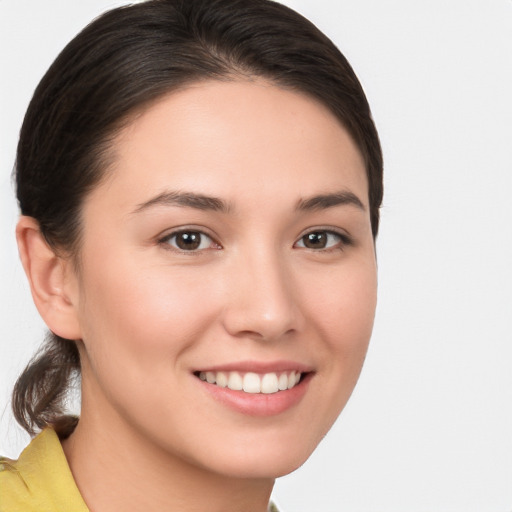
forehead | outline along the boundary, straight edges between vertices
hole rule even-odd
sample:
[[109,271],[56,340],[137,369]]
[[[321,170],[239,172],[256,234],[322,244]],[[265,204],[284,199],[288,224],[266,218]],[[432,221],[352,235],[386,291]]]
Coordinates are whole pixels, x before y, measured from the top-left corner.
[[364,162],[359,150],[337,118],[320,102],[301,93],[281,88],[263,81],[234,81],[229,82],[203,82],[165,96],[142,112],[119,134],[114,143],[114,160],[108,185],[103,192],[115,189],[117,199],[128,207],[161,190],[192,190],[248,204],[258,196],[272,197],[283,201],[286,195],[297,197],[347,188],[359,196],[367,206],[367,182]]

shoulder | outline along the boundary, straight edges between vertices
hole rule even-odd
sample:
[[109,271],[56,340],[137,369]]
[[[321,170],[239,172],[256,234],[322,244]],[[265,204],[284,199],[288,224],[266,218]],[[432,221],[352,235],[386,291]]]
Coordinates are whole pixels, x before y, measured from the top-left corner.
[[280,512],[276,505],[272,500],[269,504],[268,508],[268,512]]
[[50,429],[46,429],[33,439],[17,460],[12,460],[0,457],[0,512],[60,512],[64,510],[72,510],[76,512],[88,512],[73,479],[59,440],[55,432]]
[[0,512],[9,512],[19,510],[30,512],[37,510],[31,504],[34,500],[21,472],[18,470],[18,461],[12,460],[0,456]]

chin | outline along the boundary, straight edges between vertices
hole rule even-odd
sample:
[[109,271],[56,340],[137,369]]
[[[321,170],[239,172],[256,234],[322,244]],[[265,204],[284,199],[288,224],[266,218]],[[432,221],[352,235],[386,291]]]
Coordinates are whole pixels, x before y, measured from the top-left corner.
[[233,445],[221,455],[206,463],[210,467],[217,466],[216,472],[229,476],[241,478],[274,479],[292,473],[306,462],[318,443],[305,440],[298,441],[291,443],[272,443],[256,442],[247,447]]

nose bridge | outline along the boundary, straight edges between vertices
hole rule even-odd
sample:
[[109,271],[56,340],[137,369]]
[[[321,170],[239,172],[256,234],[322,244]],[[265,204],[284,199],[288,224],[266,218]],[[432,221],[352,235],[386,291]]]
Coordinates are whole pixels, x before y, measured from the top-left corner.
[[285,257],[281,254],[277,248],[261,243],[258,247],[238,254],[234,266],[230,279],[229,293],[230,297],[225,312],[225,327],[231,334],[239,336],[244,335],[270,340],[275,339],[290,331],[300,329],[300,314],[293,291],[294,287],[293,275]]

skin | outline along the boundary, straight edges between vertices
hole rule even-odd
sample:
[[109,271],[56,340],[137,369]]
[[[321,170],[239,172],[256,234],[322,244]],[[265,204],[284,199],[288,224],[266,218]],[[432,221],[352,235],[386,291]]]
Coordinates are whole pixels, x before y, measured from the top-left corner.
[[[20,249],[39,310],[54,333],[78,340],[82,359],[82,413],[78,428],[63,445],[79,489],[92,512],[149,510],[216,511],[242,510],[264,512],[276,477],[293,471],[307,459],[346,404],[360,373],[372,328],[376,302],[376,261],[369,216],[367,183],[363,158],[351,138],[330,111],[309,97],[260,81],[205,82],[166,96],[140,115],[115,139],[115,162],[106,180],[88,195],[83,207],[83,236],[77,273],[71,262],[46,251],[33,221],[22,217],[18,230]],[[278,414],[253,415],[231,408],[211,394],[194,373],[205,368],[272,363],[286,361],[308,369],[309,378],[301,399]],[[227,205],[226,211],[212,211],[154,199],[172,191],[216,197]],[[309,197],[335,193],[352,194],[360,200],[327,207],[296,209]],[[179,250],[173,233],[178,229],[204,233],[199,250]],[[328,235],[326,249],[306,247],[303,236],[312,232]],[[38,265],[38,251],[46,255]]]

